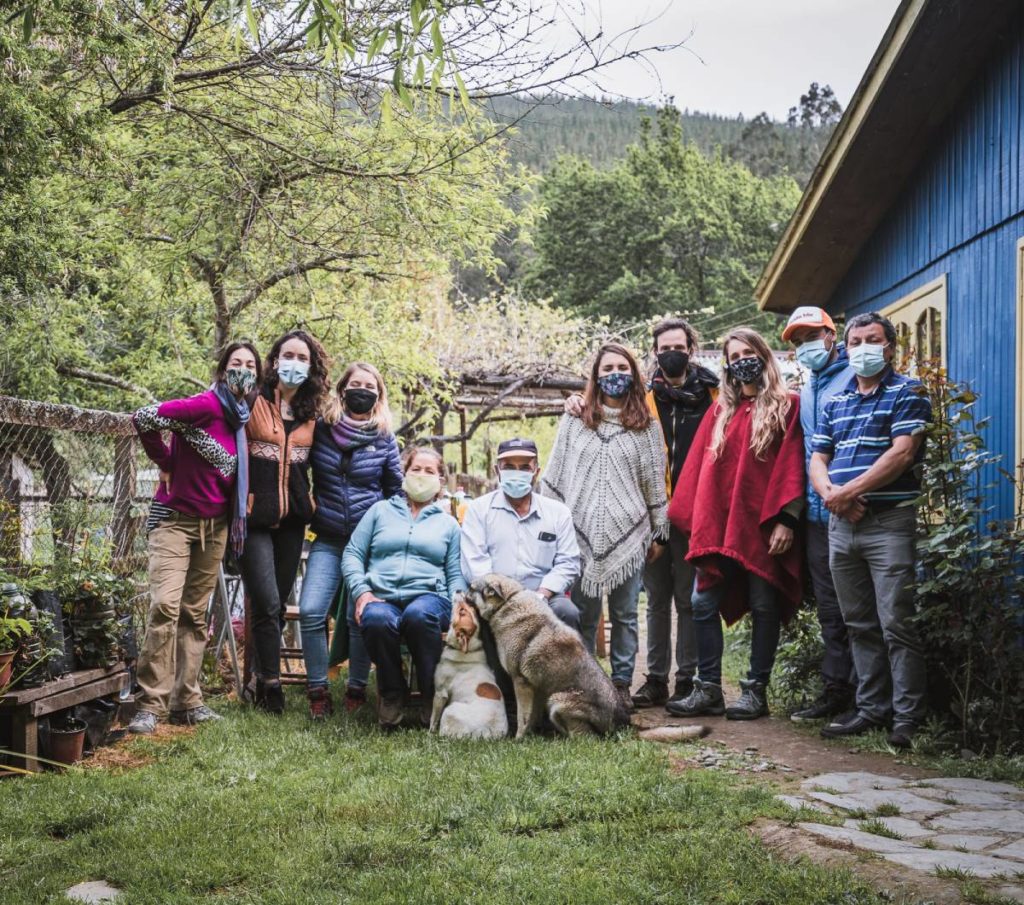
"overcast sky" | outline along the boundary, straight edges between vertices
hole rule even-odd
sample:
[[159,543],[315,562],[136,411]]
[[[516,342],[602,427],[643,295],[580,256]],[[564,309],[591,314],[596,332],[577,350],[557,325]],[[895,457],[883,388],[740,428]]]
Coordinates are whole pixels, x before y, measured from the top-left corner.
[[[654,57],[665,95],[674,95],[678,107],[732,115],[741,113],[748,117],[765,110],[776,119],[783,119],[812,81],[831,84],[845,109],[898,4],[898,0],[604,0],[598,4],[606,34],[665,12],[642,35],[644,44],[681,40],[692,32],[684,48]],[[601,79],[607,90],[633,98],[657,93],[657,81],[636,66],[623,65]]]

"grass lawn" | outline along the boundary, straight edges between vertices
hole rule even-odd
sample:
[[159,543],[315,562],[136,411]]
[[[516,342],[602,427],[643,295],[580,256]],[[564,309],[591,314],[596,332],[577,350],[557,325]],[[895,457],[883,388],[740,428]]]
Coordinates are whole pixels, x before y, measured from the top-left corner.
[[104,879],[125,891],[122,903],[165,903],[479,902],[682,903],[864,903],[881,901],[847,874],[783,860],[764,849],[744,827],[763,814],[784,819],[787,813],[768,790],[710,771],[673,772],[668,749],[626,735],[607,741],[534,738],[523,743],[449,742],[416,730],[383,735],[367,719],[338,718],[321,726],[309,723],[297,694],[281,720],[228,704],[218,705],[228,719],[175,739],[128,741],[132,752],[153,758],[148,765],[126,770],[92,768],[0,783],[0,902],[15,905],[60,901],[63,889],[87,879]]

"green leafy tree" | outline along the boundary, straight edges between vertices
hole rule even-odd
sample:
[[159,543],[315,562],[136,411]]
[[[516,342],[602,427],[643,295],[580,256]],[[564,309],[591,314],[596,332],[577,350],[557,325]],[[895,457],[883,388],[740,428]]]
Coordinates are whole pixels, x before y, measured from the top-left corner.
[[645,320],[667,311],[685,311],[711,323],[713,336],[730,324],[726,321],[711,322],[711,317],[734,316],[748,322],[775,321],[756,312],[752,288],[800,194],[795,182],[785,176],[761,180],[743,166],[720,155],[706,156],[682,138],[679,111],[669,106],[659,112],[656,124],[645,122],[640,139],[617,165],[602,171],[576,158],[563,158],[541,183],[539,196],[545,212],[534,232],[535,258],[526,284],[533,293],[552,297],[557,304],[591,316],[606,316],[621,324]]

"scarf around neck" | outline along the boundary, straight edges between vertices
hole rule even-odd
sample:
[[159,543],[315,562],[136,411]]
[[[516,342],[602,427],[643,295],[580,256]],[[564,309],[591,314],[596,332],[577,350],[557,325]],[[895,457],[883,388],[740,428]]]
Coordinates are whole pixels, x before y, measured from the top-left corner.
[[651,381],[650,387],[656,398],[663,402],[667,402],[679,404],[687,408],[697,408],[706,404],[710,397],[710,391],[718,382],[711,373],[702,368],[691,367],[686,379],[682,385],[676,386],[670,384],[659,369],[655,373]]
[[373,443],[379,435],[379,429],[375,421],[355,421],[346,414],[342,414],[341,418],[331,426],[331,435],[335,443],[344,453]]
[[218,381],[214,387],[214,392],[220,402],[226,421],[235,434],[237,453],[237,470],[235,503],[230,536],[232,552],[237,556],[241,555],[247,534],[246,518],[248,503],[248,447],[245,428],[250,416],[250,408],[246,398],[238,399],[232,394],[223,381]]

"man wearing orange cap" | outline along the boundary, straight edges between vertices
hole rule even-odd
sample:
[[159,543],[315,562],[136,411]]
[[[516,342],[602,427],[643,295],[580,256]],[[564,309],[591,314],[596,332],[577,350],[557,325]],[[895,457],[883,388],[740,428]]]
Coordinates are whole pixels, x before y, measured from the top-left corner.
[[[829,564],[829,511],[807,478],[807,557],[824,647],[822,667],[823,692],[819,698],[808,706],[793,713],[791,719],[799,722],[831,718],[846,711],[852,706],[856,683],[847,630],[841,613]],[[793,312],[782,334],[782,339],[795,345],[797,361],[811,373],[801,391],[800,419],[804,434],[805,455],[808,472],[812,453],[812,441],[827,401],[847,387],[854,375],[843,344],[837,340],[834,322],[827,312],[816,306],[800,306]]]

